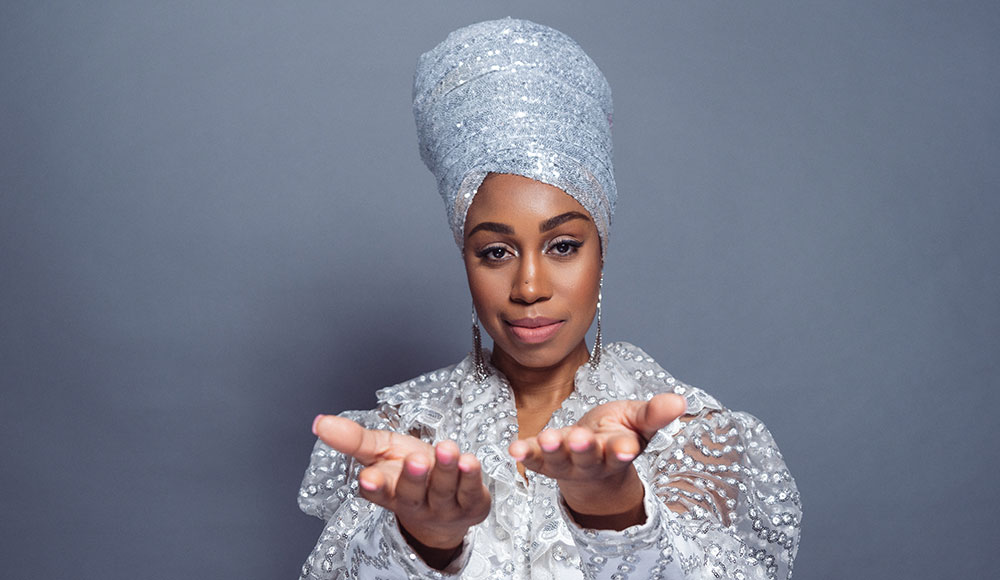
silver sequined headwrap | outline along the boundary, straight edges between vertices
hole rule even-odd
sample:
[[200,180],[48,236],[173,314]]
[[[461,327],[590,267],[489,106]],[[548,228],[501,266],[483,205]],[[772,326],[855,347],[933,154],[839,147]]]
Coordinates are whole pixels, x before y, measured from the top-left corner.
[[488,173],[518,174],[559,188],[575,198],[593,217],[606,252],[609,228],[617,196],[612,163],[612,99],[609,85],[597,66],[571,38],[556,30],[529,21],[506,19],[478,23],[452,32],[441,44],[420,57],[414,81],[413,106],[422,160],[434,174],[448,211],[449,222],[459,247],[463,246],[465,216],[478,188]]

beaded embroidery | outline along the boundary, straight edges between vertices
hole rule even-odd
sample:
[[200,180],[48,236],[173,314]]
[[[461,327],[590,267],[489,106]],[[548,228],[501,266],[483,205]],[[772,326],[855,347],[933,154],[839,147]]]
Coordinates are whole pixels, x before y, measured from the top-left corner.
[[495,368],[485,382],[472,381],[472,356],[455,365],[379,391],[377,410],[341,414],[370,427],[408,432],[431,443],[450,438],[478,456],[494,502],[488,519],[471,529],[461,556],[443,573],[428,568],[403,540],[391,513],[358,497],[356,463],[317,441],[298,496],[302,510],[327,520],[326,528],[302,569],[302,579],[363,578],[461,578],[465,579],[590,578],[789,578],[798,544],[801,509],[798,491],[769,432],[759,420],[746,413],[729,411],[704,392],[674,379],[643,351],[625,342],[606,345],[599,369],[583,365],[576,375],[576,389],[551,418],[549,428],[571,425],[593,406],[617,399],[645,400],[660,392],[674,392],[687,398],[688,414],[661,430],[634,463],[646,488],[646,523],[621,532],[580,529],[564,509],[555,480],[531,473],[526,485],[505,448],[517,438],[516,410],[507,380]]

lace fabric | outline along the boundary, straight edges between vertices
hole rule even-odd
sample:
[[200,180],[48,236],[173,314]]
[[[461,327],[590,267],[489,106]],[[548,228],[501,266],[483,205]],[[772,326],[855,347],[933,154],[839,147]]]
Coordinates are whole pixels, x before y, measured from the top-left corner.
[[328,522],[302,569],[301,579],[364,578],[615,578],[789,578],[798,544],[801,509],[798,491],[769,432],[759,420],[746,413],[730,411],[705,392],[674,379],[642,350],[624,342],[607,345],[598,369],[585,364],[576,374],[576,388],[550,420],[549,428],[572,425],[592,407],[615,399],[647,400],[657,393],[674,392],[687,398],[687,413],[660,431],[634,463],[645,486],[646,523],[621,531],[580,529],[565,510],[555,480],[530,472],[525,482],[505,449],[518,437],[517,419],[511,387],[497,370],[482,384],[472,379],[473,363],[471,355],[460,363],[378,391],[378,408],[341,414],[368,427],[409,433],[430,443],[450,439],[479,458],[494,502],[488,519],[469,530],[461,556],[444,571],[429,569],[403,540],[393,514],[358,497],[357,463],[317,441],[298,496],[301,509]]

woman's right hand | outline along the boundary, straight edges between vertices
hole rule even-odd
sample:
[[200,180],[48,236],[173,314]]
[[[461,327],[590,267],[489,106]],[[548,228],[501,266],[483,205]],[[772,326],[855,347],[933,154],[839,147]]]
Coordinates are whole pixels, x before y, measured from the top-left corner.
[[314,424],[314,433],[333,449],[353,457],[365,466],[358,475],[361,497],[394,512],[404,535],[429,566],[442,569],[457,555],[468,529],[486,518],[491,507],[491,497],[482,480],[481,465],[473,454],[461,454],[457,444],[449,440],[433,446],[414,437],[389,431],[366,429],[350,419],[329,415],[320,415]]

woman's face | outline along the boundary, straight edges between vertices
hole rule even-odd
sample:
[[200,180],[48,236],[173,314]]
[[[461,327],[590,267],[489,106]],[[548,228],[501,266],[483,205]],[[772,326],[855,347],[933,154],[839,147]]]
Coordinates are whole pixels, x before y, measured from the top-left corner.
[[573,198],[558,188],[522,176],[490,173],[479,188],[466,216],[463,254],[473,301],[483,327],[494,340],[494,359],[506,355],[524,367],[545,368],[557,365],[573,353],[586,352],[584,338],[595,314],[599,290],[602,260],[599,233],[588,212]]

